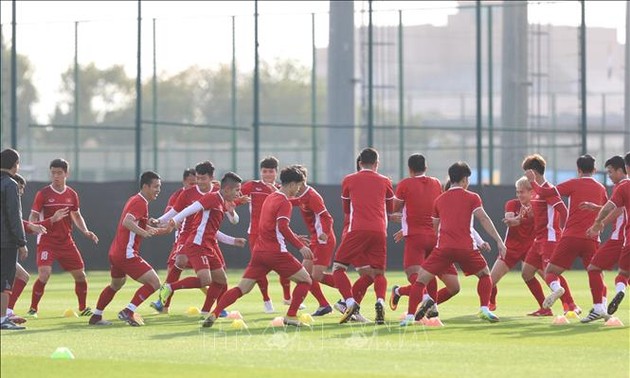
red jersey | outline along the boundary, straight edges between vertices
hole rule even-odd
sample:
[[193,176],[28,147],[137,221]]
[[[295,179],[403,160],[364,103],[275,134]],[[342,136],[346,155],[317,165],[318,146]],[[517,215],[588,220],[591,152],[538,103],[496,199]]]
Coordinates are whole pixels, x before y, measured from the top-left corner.
[[442,194],[435,200],[432,217],[439,220],[439,223],[436,248],[447,249],[467,250],[476,249],[476,246],[472,232],[474,217],[473,212],[477,209],[482,207],[482,201],[478,194],[464,189],[460,187],[452,187]]
[[[561,233],[556,207],[562,203],[562,199],[556,194],[555,196],[543,197],[539,194],[535,192],[532,195],[531,203],[534,214],[535,231],[534,232],[536,241],[547,241],[554,242],[560,239]],[[545,182],[539,187],[546,188],[553,188],[553,186],[547,182]]]
[[[60,192],[57,191],[50,185],[43,188],[37,192],[32,207],[32,212],[38,213],[40,221],[52,217],[57,210],[64,208],[68,208],[70,212],[75,212],[79,210],[79,198],[76,192],[70,187],[66,186],[64,190]],[[46,234],[38,236],[38,244],[45,245],[60,245],[73,244],[72,233],[72,217],[68,216],[51,225]]]
[[292,209],[291,203],[286,195],[280,191],[276,191],[268,196],[261,209],[258,238],[253,251],[282,252],[288,252],[286,244],[287,239],[294,247],[301,249],[304,245],[291,230],[289,226]]
[[348,227],[347,232],[358,230],[371,231],[387,233],[387,213],[392,211],[393,205],[394,193],[391,180],[388,178],[372,170],[364,169],[360,171],[345,176],[342,182],[342,197],[344,208],[344,213],[349,214]]
[[403,179],[396,187],[396,198],[405,202],[402,212],[402,231],[404,236],[420,234],[423,235],[434,235],[433,223],[431,218],[434,202],[442,192],[442,188],[438,179],[422,175]]
[[[525,251],[529,250],[534,241],[534,219],[526,214],[521,216],[521,220],[519,226],[507,227],[506,234],[504,240],[507,249],[518,251]],[[505,203],[505,213],[514,213],[516,217],[520,212],[523,206],[519,200],[515,199],[511,199]]]
[[[614,220],[613,225],[612,234],[611,232],[610,240],[618,240],[625,243],[625,231],[628,226],[628,213],[623,209],[622,213]],[[629,182],[630,180],[626,178],[620,181],[614,185],[613,193],[619,185],[625,182]]]
[[[249,207],[250,215],[250,222],[247,230],[248,234],[258,234],[260,215],[261,217],[261,210],[264,202],[268,195],[276,191],[280,185],[274,184],[276,188],[275,190],[267,184],[260,180],[252,180],[243,184],[241,188],[241,193],[246,196],[250,197]],[[243,202],[237,202],[234,204],[239,205],[245,204]]]
[[139,248],[142,238],[123,226],[123,221],[129,213],[136,220],[139,227],[145,229],[148,221],[148,201],[139,193],[128,199],[123,210],[119,221],[114,239],[110,247],[109,256],[112,257],[122,258],[123,256],[128,259],[133,257],[139,254]]
[[568,197],[568,216],[565,227],[562,233],[563,236],[586,239],[591,239],[585,233],[593,223],[597,216],[597,212],[580,209],[579,205],[586,201],[594,203],[597,205],[604,205],[607,201],[607,194],[604,186],[591,177],[583,177],[581,178],[574,178],[559,184],[554,188],[542,188],[534,182],[532,185],[533,189],[543,197],[565,196]]
[[205,194],[197,200],[204,210],[189,216],[193,218],[190,222],[192,230],[185,241],[186,244],[192,244],[199,245],[208,249],[212,249],[217,244],[216,235],[224,216],[226,209],[224,200],[219,191],[214,191]]
[[175,191],[169,198],[166,206],[164,212],[165,213],[172,209],[178,197],[186,188],[182,187]]
[[[630,214],[630,180],[625,180],[624,182],[619,184],[614,190],[610,200],[616,207],[625,207],[625,214]],[[626,227],[625,232],[626,232],[624,245],[628,245],[630,241],[630,227]]]
[[[206,194],[201,191],[197,185],[193,186],[183,190],[176,200],[172,207],[173,210],[179,213],[184,209],[200,199]],[[176,243],[185,243],[188,239],[191,233],[194,232],[195,225],[194,224],[194,215],[184,219],[178,230]],[[218,188],[213,186],[210,192],[214,192],[218,190]]]
[[290,199],[291,204],[299,207],[302,216],[311,236],[311,243],[317,243],[326,244],[326,242],[321,242],[318,238],[321,234],[326,234],[330,236],[333,232],[333,219],[328,211],[320,194],[313,188],[307,185],[305,191],[298,197]]

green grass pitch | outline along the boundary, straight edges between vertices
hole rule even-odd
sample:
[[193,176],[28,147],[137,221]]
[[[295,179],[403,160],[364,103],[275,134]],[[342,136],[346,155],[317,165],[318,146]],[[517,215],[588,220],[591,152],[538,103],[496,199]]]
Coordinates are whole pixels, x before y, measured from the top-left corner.
[[[182,290],[175,294],[170,315],[156,315],[146,302],[137,310],[144,318],[146,326],[133,328],[116,319],[116,315],[130,300],[138,285],[130,279],[106,310],[105,317],[115,323],[109,327],[87,326],[87,318],[67,318],[62,315],[67,308],[76,308],[76,299],[70,274],[56,274],[51,277],[40,305],[39,318],[28,320],[26,331],[1,331],[1,373],[3,377],[206,377],[210,376],[229,377],[475,377],[565,377],[588,376],[624,377],[630,376],[629,345],[629,299],[625,300],[616,314],[625,327],[605,327],[602,321],[582,325],[574,318],[569,325],[551,325],[552,318],[532,318],[524,315],[537,306],[517,272],[511,272],[500,282],[497,314],[502,321],[492,325],[477,318],[478,303],[475,278],[461,278],[462,290],[458,295],[439,307],[443,328],[426,328],[420,325],[401,329],[398,325],[399,316],[408,302],[403,298],[397,312],[386,312],[387,324],[383,326],[350,324],[339,325],[337,312],[317,319],[311,329],[273,328],[270,323],[274,316],[282,316],[286,311],[276,273],[270,273],[270,291],[278,314],[263,314],[261,296],[257,287],[228,310],[240,310],[249,329],[242,331],[232,330],[230,320],[220,320],[212,329],[201,329],[198,318],[184,314],[190,306],[201,307],[204,298],[199,290]],[[565,274],[577,302],[586,313],[592,306],[586,271],[573,271]],[[94,308],[97,297],[109,279],[107,272],[88,272],[89,286],[88,304]],[[57,347],[68,347],[75,355],[75,360],[54,360],[49,357]],[[363,302],[362,313],[370,319],[374,316],[374,295],[371,288]],[[17,314],[26,314],[33,277],[16,307]],[[389,286],[405,283],[403,272],[387,272]],[[324,286],[324,292],[332,303],[340,297],[336,291]],[[230,285],[238,282],[242,271],[228,271]],[[608,272],[606,282],[612,298],[614,273]],[[310,295],[306,301],[307,311],[313,311],[318,305]],[[559,303],[553,307],[557,314],[562,311]]]

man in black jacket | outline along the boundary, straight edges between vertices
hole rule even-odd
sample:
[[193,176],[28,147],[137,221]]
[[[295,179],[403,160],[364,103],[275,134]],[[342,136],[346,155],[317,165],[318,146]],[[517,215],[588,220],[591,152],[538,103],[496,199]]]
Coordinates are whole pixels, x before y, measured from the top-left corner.
[[7,306],[15,275],[18,252],[21,260],[25,259],[28,253],[25,234],[22,221],[22,207],[17,184],[12,177],[19,171],[19,155],[17,151],[12,149],[5,149],[0,154],[0,183],[1,205],[1,222],[0,269],[0,288],[1,292],[0,323],[1,329],[16,330],[24,329],[25,327],[14,324],[6,315]]

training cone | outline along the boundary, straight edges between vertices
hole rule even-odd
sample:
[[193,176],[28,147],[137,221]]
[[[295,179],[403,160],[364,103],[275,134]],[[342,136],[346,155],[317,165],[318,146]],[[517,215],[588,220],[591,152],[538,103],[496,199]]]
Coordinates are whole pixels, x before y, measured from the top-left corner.
[[604,324],[606,326],[624,326],[624,325],[620,319],[616,317],[611,317],[611,318],[607,320]]
[[271,322],[271,326],[274,327],[283,327],[284,325],[284,321],[283,317],[275,317]]
[[308,325],[311,325],[314,321],[313,317],[309,314],[307,313],[303,313],[305,314],[300,315],[299,319],[300,321],[301,322]]
[[438,317],[434,317],[436,318],[427,319],[425,326],[432,327],[444,327],[444,325]]
[[565,316],[566,316],[567,319],[578,319],[578,315],[573,311],[568,311]]
[[185,313],[189,316],[196,316],[200,314],[200,310],[196,307],[192,306],[188,308]]
[[51,354],[51,359],[75,359],[74,355],[73,354],[68,347],[59,347]]
[[231,319],[242,320],[243,318],[240,312],[238,311],[230,311],[227,316],[228,319]]
[[425,317],[422,318],[418,321],[416,322],[419,323],[425,326],[429,326],[430,321],[431,320]]
[[232,322],[231,327],[233,329],[238,330],[247,329],[248,327],[245,322],[241,319],[236,319]]
[[570,324],[570,323],[566,316],[560,315],[559,315],[555,317],[552,323],[554,325],[563,325]]
[[78,317],[78,315],[73,309],[69,308],[65,310],[63,314],[64,317],[69,318]]

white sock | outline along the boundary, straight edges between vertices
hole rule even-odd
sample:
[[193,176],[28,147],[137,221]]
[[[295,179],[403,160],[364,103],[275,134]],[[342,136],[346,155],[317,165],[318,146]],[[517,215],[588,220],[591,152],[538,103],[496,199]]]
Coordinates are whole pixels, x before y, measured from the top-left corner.
[[397,295],[401,295],[399,293],[399,289],[398,286],[395,290],[395,294]]
[[483,312],[488,312],[489,310],[488,306],[481,306],[480,309]]
[[346,307],[348,307],[348,308],[352,306],[356,303],[353,297],[352,297],[345,299]]
[[129,310],[133,312],[135,312],[137,308],[136,306],[130,303],[125,307]]
[[377,298],[377,302],[382,304],[386,303],[385,302],[383,298]]
[[624,283],[620,282],[616,284],[615,288],[617,293],[620,292],[624,292],[625,294],[626,285]]
[[596,303],[598,304],[594,304],[594,308],[595,312],[600,313],[606,312],[606,311],[602,303]]
[[9,317],[13,315],[14,313],[13,309],[8,308],[6,312],[7,317]]
[[552,291],[556,292],[556,291],[560,290],[561,287],[559,279],[554,281],[549,284],[549,286]]
[[422,302],[424,302],[431,298],[427,293],[425,293],[422,298]]
[[604,307],[607,307],[608,301],[607,303],[607,299],[606,297],[602,297],[602,303]]
[[93,312],[93,314],[98,316],[102,316],[103,312],[103,310],[101,310],[95,309]]

